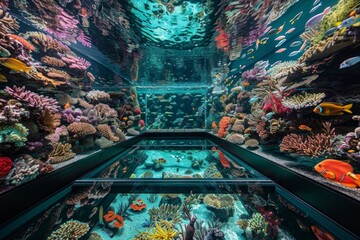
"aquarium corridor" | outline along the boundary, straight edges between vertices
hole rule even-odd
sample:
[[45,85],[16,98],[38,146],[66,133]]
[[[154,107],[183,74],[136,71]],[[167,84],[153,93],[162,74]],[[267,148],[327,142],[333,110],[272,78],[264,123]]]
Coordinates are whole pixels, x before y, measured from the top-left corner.
[[360,205],[360,0],[0,0],[0,239],[39,240],[112,240],[277,240],[284,239],[345,240],[360,239],[359,219]]
[[[141,239],[157,239],[158,235],[172,237],[158,239],[183,239],[191,233],[187,226],[193,221],[194,227],[194,239],[204,240],[209,233],[219,235],[219,239],[247,239],[251,236],[268,239],[276,239],[280,237],[287,239],[314,239],[314,232],[320,231],[337,239],[356,239],[357,223],[353,224],[351,213],[355,217],[358,206],[348,198],[326,188],[318,189],[316,183],[252,152],[204,131],[174,130],[151,130],[124,142],[115,148],[103,150],[104,154],[95,158],[108,157],[106,161],[83,174],[68,185],[19,215],[4,208],[3,215],[13,214],[13,219],[0,226],[0,239],[56,239],[60,236],[66,237],[66,228],[83,229],[77,233],[79,239],[114,239],[118,238]],[[336,211],[343,206],[354,210],[344,218],[341,211]],[[32,189],[33,196],[41,192],[42,188],[35,185]],[[328,198],[335,199],[332,203],[323,204]],[[252,225],[256,218],[259,226]],[[107,155],[115,150],[119,153]],[[312,195],[316,188],[317,197]],[[293,182],[297,182],[297,187],[293,187]],[[19,197],[14,194],[11,199]],[[78,163],[80,168],[85,164]]]

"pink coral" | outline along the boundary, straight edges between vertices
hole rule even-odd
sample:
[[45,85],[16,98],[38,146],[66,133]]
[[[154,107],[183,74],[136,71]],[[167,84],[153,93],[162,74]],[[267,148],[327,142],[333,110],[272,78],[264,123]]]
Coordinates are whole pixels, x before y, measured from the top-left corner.
[[91,65],[91,63],[84,59],[83,58],[70,55],[60,55],[61,59],[66,63],[67,63],[70,69],[73,69],[81,71],[86,71]]
[[21,87],[21,88],[14,85],[13,88],[11,88],[7,86],[5,90],[8,94],[20,101],[25,102],[26,102],[29,107],[38,108],[42,109],[43,108],[47,109],[51,112],[53,113],[58,112],[60,108],[57,101],[55,99],[46,97],[27,90],[25,90],[25,86]]
[[91,48],[92,44],[91,43],[91,38],[85,35],[83,31],[81,30],[80,30],[77,38],[76,39],[83,45],[87,47]]
[[22,109],[22,104],[18,102],[15,100],[9,100],[6,104],[6,100],[0,99],[0,123],[8,123],[10,124],[19,122],[22,118],[29,118],[30,114],[28,110],[27,112],[23,107]]

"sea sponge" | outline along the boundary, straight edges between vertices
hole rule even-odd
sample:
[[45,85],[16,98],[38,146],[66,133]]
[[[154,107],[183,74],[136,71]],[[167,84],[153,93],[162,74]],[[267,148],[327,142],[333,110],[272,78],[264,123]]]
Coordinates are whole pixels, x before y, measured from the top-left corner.
[[245,138],[242,134],[236,133],[232,133],[234,134],[229,134],[226,138],[226,140],[232,143],[239,144],[239,145],[244,143],[245,139]]
[[234,211],[235,211],[234,207],[235,201],[233,197],[229,194],[216,194],[218,195],[212,194],[206,194],[203,200],[207,208],[211,210],[220,221],[225,222],[231,217],[234,215]]
[[66,239],[71,240],[75,240],[79,239],[85,235],[90,229],[89,225],[90,224],[72,220],[64,223],[60,226],[60,228],[53,232],[51,234],[47,239],[50,240]]
[[96,133],[96,131],[95,127],[88,123],[80,122],[73,122],[75,123],[71,123],[67,128],[70,133],[74,135],[74,137],[80,137],[78,138],[84,137],[88,135],[92,135]]
[[114,142],[120,141],[119,140],[119,138],[115,136],[111,129],[109,125],[105,124],[100,124],[102,125],[98,125],[96,128],[100,133],[101,135],[110,140]]

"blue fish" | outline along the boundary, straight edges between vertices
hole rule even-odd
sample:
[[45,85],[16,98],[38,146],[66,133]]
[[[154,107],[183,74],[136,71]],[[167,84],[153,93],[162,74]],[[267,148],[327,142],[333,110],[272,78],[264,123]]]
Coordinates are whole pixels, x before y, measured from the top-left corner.
[[289,56],[290,57],[292,57],[298,54],[300,51],[294,51],[290,53]]
[[309,13],[313,13],[314,12],[321,6],[322,6],[321,1],[320,3],[311,9]]
[[340,64],[340,69],[341,69],[345,68],[350,67],[358,63],[359,61],[360,63],[360,56],[356,56],[358,57],[353,57],[345,60],[345,61]]
[[275,47],[280,47],[282,44],[286,42],[286,39],[282,39]]
[[249,99],[251,100],[247,101],[251,104],[252,104],[259,100],[259,97],[257,96],[255,96]]
[[324,34],[326,37],[333,35],[338,29],[337,27],[333,27],[333,28],[328,29]]
[[303,43],[300,41],[294,41],[296,42],[291,43],[290,47],[296,47],[301,45]]
[[267,119],[271,119],[275,114],[274,112],[270,112],[265,115],[265,116]]
[[342,21],[338,27],[338,29],[345,28],[349,27],[359,22],[360,22],[360,17],[352,17],[345,19],[343,22]]

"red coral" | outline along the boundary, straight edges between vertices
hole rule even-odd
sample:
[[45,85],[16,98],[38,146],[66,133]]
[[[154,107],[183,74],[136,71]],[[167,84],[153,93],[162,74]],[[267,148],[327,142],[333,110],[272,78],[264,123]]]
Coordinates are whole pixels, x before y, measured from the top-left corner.
[[222,163],[222,166],[226,168],[230,168],[230,163],[226,158],[223,152],[219,150],[218,151],[219,158],[221,165]]
[[2,178],[8,175],[12,167],[12,162],[10,158],[6,157],[0,157],[0,178]]
[[108,226],[111,227],[118,229],[123,227],[124,225],[124,220],[122,216],[115,214],[116,213],[112,210],[109,210],[108,213],[103,216]]
[[265,99],[265,103],[263,107],[263,111],[266,113],[271,112],[275,112],[278,114],[284,114],[291,111],[290,109],[283,106],[281,98],[274,95],[270,92],[269,97]]
[[130,205],[130,208],[134,211],[141,211],[146,208],[146,204],[142,201],[143,200],[139,198],[138,200],[133,202],[134,203]]

